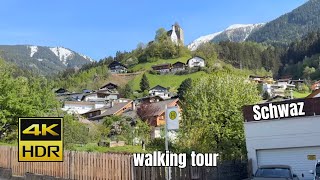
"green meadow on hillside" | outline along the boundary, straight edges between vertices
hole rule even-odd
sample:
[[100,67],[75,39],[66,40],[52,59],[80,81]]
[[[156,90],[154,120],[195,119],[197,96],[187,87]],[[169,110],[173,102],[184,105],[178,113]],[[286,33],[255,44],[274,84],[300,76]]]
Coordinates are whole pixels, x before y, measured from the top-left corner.
[[[151,66],[158,64],[170,63],[174,63],[178,61],[185,62],[190,58],[185,57],[183,58],[174,59],[166,60],[158,60],[157,62],[149,63],[139,64],[133,67],[134,69],[143,68],[144,73],[146,74],[150,84],[150,88],[151,88],[157,85],[160,85],[167,88],[169,87],[171,92],[176,92],[181,83],[186,79],[189,78],[193,79],[193,80],[204,77],[209,75],[208,73],[203,71],[199,71],[194,73],[182,75],[169,74],[161,75],[151,74],[147,71],[152,69]],[[211,74],[222,72],[233,74],[236,74],[240,76],[248,76],[253,74],[256,75],[262,75],[260,76],[268,75],[272,75],[271,73],[266,71],[263,69],[252,70],[244,69],[239,69],[232,67],[232,66],[221,61],[217,61],[221,68],[218,70],[214,70]],[[140,90],[140,83],[143,73],[141,73],[133,78],[133,80],[129,81],[133,89],[133,90],[138,91]]]
[[[177,90],[180,85],[182,81],[188,78],[195,79],[202,77],[209,75],[208,74],[202,71],[200,71],[195,73],[184,75],[176,75],[172,74],[162,75],[155,75],[147,73],[146,74],[150,84],[150,88],[151,88],[157,85],[160,85],[167,88],[170,87],[170,91],[173,92]],[[132,86],[134,90],[140,90],[140,81],[142,77],[142,74],[141,74],[137,76],[129,83],[132,83]]]
[[135,72],[137,71],[152,70],[152,66],[157,65],[170,63],[172,64],[179,61],[184,63],[188,62],[186,61],[192,57],[190,56],[185,56],[187,57],[182,57],[174,59],[159,59],[154,62],[142,63],[136,65],[130,68],[130,70],[134,71]]
[[311,92],[302,93],[295,91],[293,91],[293,94],[294,98],[303,98],[307,97],[310,93]]

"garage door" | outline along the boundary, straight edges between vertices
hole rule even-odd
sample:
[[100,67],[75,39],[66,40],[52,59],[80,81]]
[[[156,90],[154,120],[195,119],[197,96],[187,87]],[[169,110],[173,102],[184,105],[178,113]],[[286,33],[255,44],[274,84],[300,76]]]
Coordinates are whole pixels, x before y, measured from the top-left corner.
[[[294,173],[298,175],[299,178],[305,180],[312,179],[312,175],[310,173],[309,175],[309,170],[313,169],[316,161],[314,160],[308,160],[308,155],[315,155],[317,159],[320,159],[320,147],[304,147],[302,148],[293,148],[279,149],[257,150],[257,158],[258,166],[265,165],[290,165],[292,168]],[[304,174],[304,178],[302,178],[302,174]]]

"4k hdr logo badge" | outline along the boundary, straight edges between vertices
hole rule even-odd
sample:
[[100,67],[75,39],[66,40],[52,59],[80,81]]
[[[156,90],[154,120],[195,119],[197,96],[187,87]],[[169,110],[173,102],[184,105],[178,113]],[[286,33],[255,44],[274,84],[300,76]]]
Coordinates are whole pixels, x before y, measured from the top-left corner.
[[63,161],[63,118],[47,118],[49,117],[40,118],[19,118],[19,152],[18,157],[19,157],[18,161],[21,162],[31,161],[52,162],[59,162]]

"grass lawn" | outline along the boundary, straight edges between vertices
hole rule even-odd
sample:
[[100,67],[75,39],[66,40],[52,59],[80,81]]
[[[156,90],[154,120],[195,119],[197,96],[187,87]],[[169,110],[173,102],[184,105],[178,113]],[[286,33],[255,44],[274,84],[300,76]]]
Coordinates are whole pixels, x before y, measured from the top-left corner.
[[188,57],[182,57],[174,59],[159,59],[155,62],[144,63],[138,64],[134,66],[131,68],[130,69],[136,72],[137,71],[151,70],[152,69],[151,67],[155,65],[165,64],[168,63],[172,63],[172,64],[179,61],[184,63],[188,62],[186,61],[192,57],[186,56]]
[[[195,79],[208,75],[208,74],[202,71],[200,71],[195,73],[184,75],[176,75],[172,74],[164,75],[155,75],[147,73],[146,74],[150,84],[150,88],[151,88],[157,85],[160,85],[167,88],[168,87],[170,87],[170,91],[172,92],[177,90],[177,89],[180,85],[182,81],[188,78]],[[142,74],[137,76],[131,81],[134,90],[140,90],[140,83],[142,76]]]
[[120,147],[102,147],[95,144],[89,144],[82,146],[78,145],[74,145],[70,150],[77,151],[97,152],[101,152],[105,153],[109,152],[110,153],[137,153],[146,152],[145,150],[144,152],[141,146],[134,146],[128,145]]
[[293,94],[294,98],[304,98],[310,94],[309,92],[305,93],[301,93],[296,91],[293,91]]

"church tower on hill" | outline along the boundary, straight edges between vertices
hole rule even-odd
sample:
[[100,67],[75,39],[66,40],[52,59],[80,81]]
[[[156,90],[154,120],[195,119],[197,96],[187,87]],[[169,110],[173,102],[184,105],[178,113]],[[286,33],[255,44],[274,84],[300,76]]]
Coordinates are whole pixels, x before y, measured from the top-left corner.
[[179,25],[178,23],[174,23],[176,24],[172,25],[172,29],[166,33],[168,34],[168,35],[175,44],[180,46],[184,46],[184,35],[183,30]]

